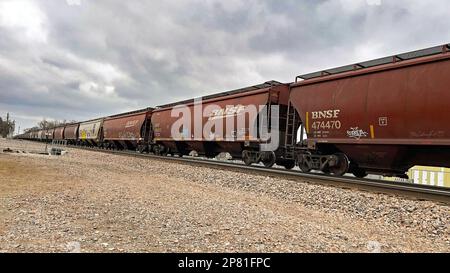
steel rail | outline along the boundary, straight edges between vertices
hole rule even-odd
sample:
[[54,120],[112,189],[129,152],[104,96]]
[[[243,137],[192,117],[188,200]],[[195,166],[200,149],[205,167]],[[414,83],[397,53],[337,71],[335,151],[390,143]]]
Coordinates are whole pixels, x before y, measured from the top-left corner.
[[400,195],[414,199],[435,201],[450,204],[450,188],[418,184],[413,184],[405,182],[396,182],[373,179],[358,178],[347,176],[338,177],[319,173],[302,173],[301,171],[289,170],[278,168],[266,168],[262,166],[248,166],[242,163],[228,162],[211,159],[204,159],[189,157],[162,156],[128,151],[108,150],[96,148],[87,148],[76,146],[67,146],[70,148],[75,148],[84,150],[101,152],[106,153],[120,155],[153,159],[207,166],[214,168],[226,168],[241,171],[251,172],[260,175],[269,175],[287,178],[287,179],[297,181],[303,178],[308,180],[301,180],[301,182],[319,184],[344,188],[349,188],[393,195]]

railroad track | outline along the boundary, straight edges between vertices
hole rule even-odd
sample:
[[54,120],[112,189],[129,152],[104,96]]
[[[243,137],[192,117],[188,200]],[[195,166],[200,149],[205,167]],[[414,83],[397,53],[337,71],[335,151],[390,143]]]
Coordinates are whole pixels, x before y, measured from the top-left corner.
[[394,195],[399,195],[414,199],[435,201],[450,204],[450,188],[400,182],[396,182],[372,179],[363,179],[347,176],[339,177],[318,173],[303,173],[299,171],[276,168],[266,168],[262,166],[247,166],[242,163],[230,162],[209,159],[205,159],[190,157],[161,156],[150,154],[143,154],[132,151],[126,151],[108,150],[93,148],[87,148],[76,146],[68,146],[74,148],[105,153],[128,156],[161,160],[181,163],[186,164],[207,166],[213,168],[224,169],[224,168],[242,172],[251,172],[255,174],[276,177],[282,177],[294,181],[299,181],[330,186],[340,187]]

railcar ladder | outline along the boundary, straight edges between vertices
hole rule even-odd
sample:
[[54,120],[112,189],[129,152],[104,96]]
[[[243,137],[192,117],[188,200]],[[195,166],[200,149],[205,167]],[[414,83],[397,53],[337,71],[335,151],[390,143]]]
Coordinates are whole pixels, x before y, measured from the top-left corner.
[[286,153],[285,158],[288,159],[294,159],[294,155],[297,136],[297,128],[298,128],[300,123],[301,123],[300,119],[295,109],[290,101],[289,101],[287,113],[286,127],[285,140],[285,145]]

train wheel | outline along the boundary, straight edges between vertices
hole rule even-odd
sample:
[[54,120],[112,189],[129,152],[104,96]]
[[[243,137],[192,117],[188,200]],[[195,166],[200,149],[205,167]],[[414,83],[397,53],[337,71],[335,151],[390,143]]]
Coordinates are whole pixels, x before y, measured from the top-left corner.
[[336,166],[333,166],[329,168],[330,172],[334,175],[337,176],[341,176],[348,172],[349,168],[349,162],[348,158],[345,154],[341,153],[337,153],[334,155],[338,158],[338,162]]
[[139,145],[138,148],[138,152],[142,154],[146,152],[147,151],[147,147],[144,145]]
[[366,171],[366,170],[359,168],[356,167],[356,168],[352,170],[352,173],[355,177],[362,178],[366,177],[368,175]]
[[245,165],[249,166],[253,163],[251,157],[250,158],[250,153],[246,150],[245,149],[242,153],[242,159]]
[[300,169],[303,173],[307,173],[311,171],[311,169],[307,163],[308,162],[302,161],[304,162],[299,163],[299,167]]
[[287,161],[282,165],[286,168],[284,169],[290,170],[294,168],[295,166],[295,161]]
[[266,152],[261,155],[261,160],[264,165],[266,168],[270,168],[275,164],[276,160],[276,156],[274,152]]
[[162,156],[167,156],[168,152],[168,149],[165,148],[165,146],[161,145],[158,144],[153,147],[153,152],[154,150],[155,155]]
[[310,157],[311,153],[310,152],[306,152],[296,156],[297,157],[298,165],[300,169],[303,173],[307,173],[311,171],[312,169],[308,163],[310,161]]

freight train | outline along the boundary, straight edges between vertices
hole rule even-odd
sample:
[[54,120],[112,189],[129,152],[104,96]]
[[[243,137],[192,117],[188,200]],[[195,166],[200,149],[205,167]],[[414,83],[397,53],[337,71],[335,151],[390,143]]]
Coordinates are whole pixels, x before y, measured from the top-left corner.
[[[273,81],[253,86],[203,97],[199,100],[193,99],[67,125],[50,129],[27,132],[17,138],[43,141],[64,140],[73,145],[94,146],[106,149],[126,149],[165,155],[186,155],[193,151],[207,157],[213,157],[226,151],[234,158],[242,159],[245,164],[263,163],[267,168],[276,164],[292,170],[297,165],[302,172],[319,171],[338,176],[351,173],[358,177],[364,177],[369,173],[391,176],[406,177],[406,171],[416,165],[450,167],[450,50],[450,44],[444,45],[303,75],[296,77],[295,82],[285,84]],[[265,128],[270,133],[275,132],[278,145],[271,149],[261,149],[261,145],[270,142],[263,133]],[[212,121],[215,127],[207,136],[201,132]],[[179,117],[184,110],[185,120],[174,132],[174,125],[179,123]],[[250,108],[257,109],[256,116],[249,115]],[[196,113],[196,106],[201,106],[200,117]],[[259,116],[268,116],[265,121]]]

